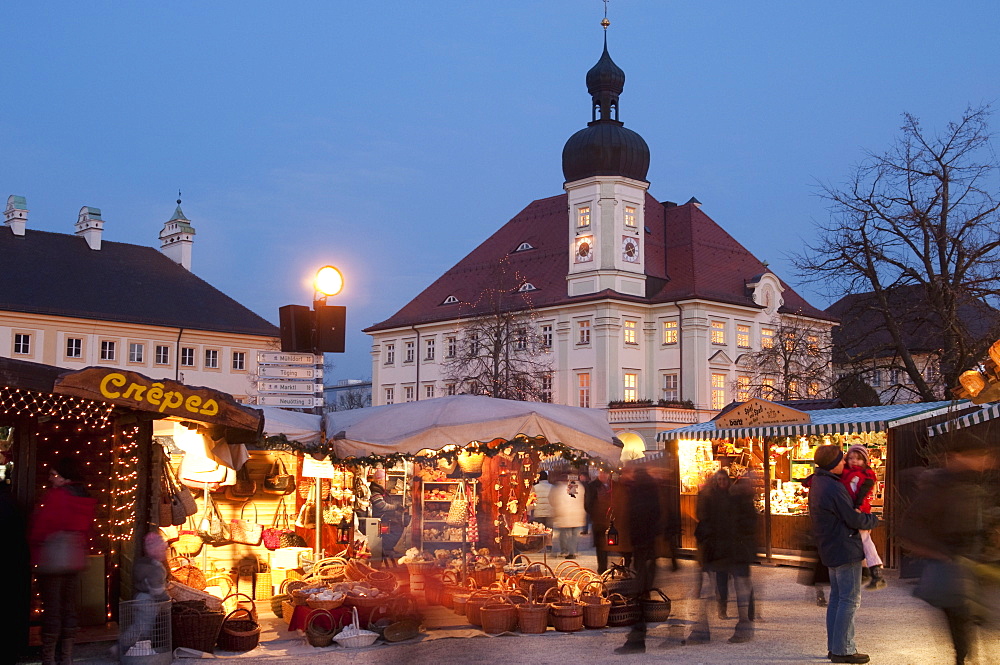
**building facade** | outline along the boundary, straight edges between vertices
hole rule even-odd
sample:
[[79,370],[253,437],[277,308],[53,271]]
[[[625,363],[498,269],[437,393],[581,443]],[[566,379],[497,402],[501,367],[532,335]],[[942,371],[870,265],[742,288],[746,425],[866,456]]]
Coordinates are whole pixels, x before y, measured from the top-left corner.
[[3,258],[4,276],[0,296],[0,356],[77,370],[88,366],[118,367],[156,378],[173,379],[189,385],[212,387],[242,400],[253,393],[258,351],[279,349],[279,329],[190,272],[194,229],[179,205],[160,233],[161,249],[103,240],[104,221],[99,208],[82,207],[72,235],[30,229],[26,198],[10,195],[5,211],[5,228],[0,229],[0,254]]
[[[582,407],[608,408],[611,424],[626,443],[640,449],[655,447],[655,432],[708,419],[733,400],[747,397],[754,368],[745,365],[752,353],[782,342],[776,336],[791,319],[806,327],[818,339],[828,337],[833,318],[810,305],[703,212],[697,199],[681,205],[651,197],[646,177],[651,153],[643,138],[618,120],[625,75],[609,56],[606,38],[604,52],[585,78],[592,102],[590,123],[567,140],[562,155],[565,193],[532,202],[498,231],[388,319],[365,330],[372,336],[373,403],[377,405],[468,392],[495,394],[455,372],[457,355],[492,354],[497,367],[510,360],[511,352],[529,352],[541,384],[533,398]],[[469,323],[491,317],[497,321],[511,312],[509,334],[482,333]],[[812,396],[825,396],[826,384]],[[502,292],[505,298],[483,296]]]

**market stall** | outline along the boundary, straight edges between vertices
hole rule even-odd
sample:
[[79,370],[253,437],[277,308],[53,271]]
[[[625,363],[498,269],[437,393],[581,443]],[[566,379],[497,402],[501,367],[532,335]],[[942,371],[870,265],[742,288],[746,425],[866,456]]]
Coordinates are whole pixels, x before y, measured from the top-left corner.
[[873,511],[888,522],[887,527],[877,529],[872,533],[880,552],[888,552],[887,560],[891,566],[895,549],[892,527],[895,476],[901,468],[909,467],[919,442],[914,433],[929,424],[964,413],[970,406],[964,402],[942,402],[831,409],[804,412],[761,400],[751,400],[724,414],[717,420],[659,433],[657,439],[664,444],[666,455],[676,460],[682,522],[682,547],[693,549],[697,493],[708,477],[718,469],[726,469],[732,477],[749,477],[755,487],[757,508],[764,516],[764,550],[768,558],[796,555],[801,548],[801,538],[808,528],[808,490],[801,482],[813,472],[812,454],[818,445],[837,444],[846,449],[852,445],[864,445],[878,478],[872,501]]

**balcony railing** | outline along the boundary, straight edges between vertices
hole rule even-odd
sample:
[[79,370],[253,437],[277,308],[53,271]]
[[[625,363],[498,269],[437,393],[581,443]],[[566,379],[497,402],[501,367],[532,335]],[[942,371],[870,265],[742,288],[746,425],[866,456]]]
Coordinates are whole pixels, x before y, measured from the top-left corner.
[[694,424],[701,421],[698,410],[669,407],[646,406],[638,406],[634,407],[620,407],[608,409],[608,420],[610,424],[647,423],[686,424]]

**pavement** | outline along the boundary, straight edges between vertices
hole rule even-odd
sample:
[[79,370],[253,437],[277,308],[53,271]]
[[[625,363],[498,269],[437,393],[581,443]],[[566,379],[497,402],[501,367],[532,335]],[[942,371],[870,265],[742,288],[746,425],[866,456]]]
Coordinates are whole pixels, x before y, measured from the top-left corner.
[[[214,657],[232,661],[234,665],[284,665],[295,662],[375,665],[404,662],[408,665],[467,665],[471,663],[560,663],[630,663],[673,662],[693,665],[786,663],[791,664],[826,663],[825,608],[816,605],[815,589],[798,584],[798,568],[760,565],[753,568],[753,580],[760,618],[752,642],[728,644],[736,621],[718,619],[714,611],[709,612],[711,642],[688,646],[684,642],[701,604],[692,596],[699,571],[693,561],[682,560],[678,572],[671,572],[667,561],[661,560],[656,584],[674,601],[670,620],[648,627],[645,654],[616,655],[613,650],[624,643],[629,628],[590,630],[567,634],[550,631],[541,635],[511,635],[437,639],[428,632],[408,642],[351,650],[334,646],[321,649],[310,647],[300,635],[291,634],[265,610],[260,621],[266,625],[259,648],[244,654],[218,654]],[[870,654],[872,663],[887,665],[953,665],[954,657],[942,614],[912,596],[913,580],[900,580],[888,571],[888,588],[864,592],[856,623],[858,650]],[[970,665],[1000,664],[1000,635],[995,626],[979,630],[977,655]],[[76,663],[114,663],[107,655],[108,644],[78,645]],[[577,561],[586,567],[597,567],[592,550],[582,552]],[[174,658],[174,665],[192,664],[194,659]],[[731,591],[730,614],[735,614],[734,595]],[[562,560],[548,557],[553,568]],[[144,665],[136,659],[131,665]]]

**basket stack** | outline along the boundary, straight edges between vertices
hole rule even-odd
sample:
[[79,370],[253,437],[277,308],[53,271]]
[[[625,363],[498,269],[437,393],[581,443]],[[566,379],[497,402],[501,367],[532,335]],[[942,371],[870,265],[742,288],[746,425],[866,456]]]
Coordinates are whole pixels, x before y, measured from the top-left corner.
[[320,648],[330,646],[339,627],[335,621],[333,616],[329,611],[320,609],[310,613],[307,619],[305,630],[307,642],[312,646]]

